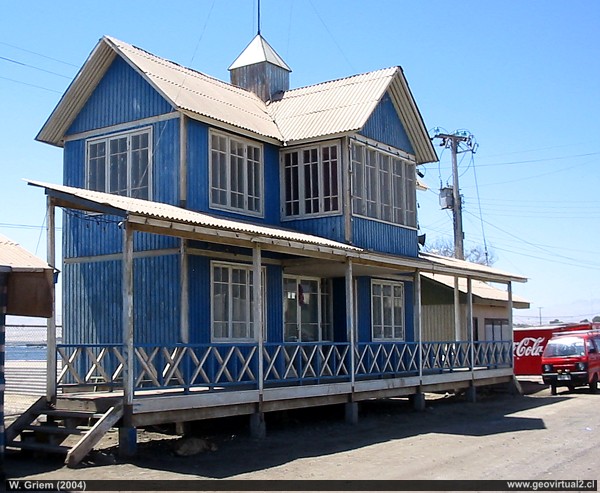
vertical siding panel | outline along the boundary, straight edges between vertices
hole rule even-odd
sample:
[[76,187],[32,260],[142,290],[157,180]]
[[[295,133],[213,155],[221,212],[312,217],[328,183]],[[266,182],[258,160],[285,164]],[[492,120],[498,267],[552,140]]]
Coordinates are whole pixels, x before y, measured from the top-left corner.
[[415,341],[414,312],[414,282],[404,282],[404,313],[405,341],[410,342]]
[[210,308],[211,304],[210,289],[210,260],[206,257],[195,255],[189,255],[189,305],[190,343],[210,343],[210,327],[211,317]]
[[368,277],[358,277],[356,280],[356,296],[357,300],[356,307],[357,315],[356,320],[357,326],[358,342],[371,342],[371,279]]
[[340,215],[316,218],[286,221],[282,222],[282,226],[286,228],[302,232],[319,236],[340,242],[345,242],[344,233],[344,217]]
[[353,245],[375,251],[407,256],[415,258],[418,254],[417,230],[412,229],[359,217],[354,217],[352,222],[353,226]]
[[[332,298],[333,310],[332,317],[333,321],[334,339],[337,342],[348,342],[346,322],[347,324],[346,310],[345,278],[334,278],[332,281],[332,291],[333,289]],[[358,320],[356,318],[354,322],[358,324]]]
[[208,191],[208,184],[209,180],[208,167],[209,152],[208,143],[208,127],[201,123],[188,119],[188,177],[187,204],[188,208],[198,211],[207,211],[209,202]]
[[388,92],[386,93],[360,132],[364,136],[392,146],[414,155],[415,153],[409,138],[390,97]]
[[157,92],[134,70],[118,56],[111,65],[86,103],[67,131],[68,135],[150,117],[173,111],[172,106]]
[[283,279],[282,281],[283,272],[281,266],[268,265],[266,268],[266,296],[265,301],[266,305],[267,338],[267,342],[283,342]]

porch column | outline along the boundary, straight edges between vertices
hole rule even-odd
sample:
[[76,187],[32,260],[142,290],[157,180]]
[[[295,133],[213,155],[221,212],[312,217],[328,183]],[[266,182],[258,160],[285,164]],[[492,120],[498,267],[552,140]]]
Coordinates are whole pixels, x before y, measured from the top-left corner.
[[5,439],[4,408],[5,376],[5,323],[7,308],[7,294],[8,274],[11,268],[4,266],[0,266],[0,471],[4,471]]
[[352,259],[348,258],[346,263],[345,276],[346,300],[346,324],[350,348],[350,358],[351,380],[352,393],[354,393],[355,379],[355,350],[356,340],[354,316],[354,295],[353,272],[353,266]]
[[[56,398],[56,380],[57,372],[56,349],[56,302],[55,285],[53,284],[51,291],[51,309],[52,313],[51,317],[47,319],[47,353],[46,376],[46,400],[49,402],[55,402]],[[55,269],[56,261],[55,232],[55,211],[54,200],[48,195],[47,200],[47,262],[51,268]]]
[[125,364],[123,370],[123,379],[124,405],[123,426],[119,428],[119,453],[124,457],[131,457],[137,453],[137,437],[136,428],[132,426],[132,411],[134,392],[134,340],[133,293],[133,231],[126,218],[123,223],[123,250],[122,273],[122,293],[123,315],[122,326],[123,349]]
[[454,320],[455,336],[455,340],[458,341],[462,340],[461,327],[460,304],[459,278],[456,275],[454,278]]
[[261,245],[255,244],[253,248],[253,260],[254,298],[253,315],[255,327],[258,332],[258,387],[261,400],[264,387],[264,334],[263,311],[263,295],[261,257]]
[[507,284],[508,304],[508,317],[507,315],[510,330],[511,334],[511,338],[512,338],[513,328],[513,298],[512,283],[510,280]]
[[254,327],[257,332],[258,346],[258,375],[257,375],[259,395],[259,402],[255,411],[250,417],[250,428],[252,437],[262,439],[266,437],[266,426],[264,414],[262,410],[262,404],[264,384],[264,356],[263,352],[264,348],[263,305],[263,299],[262,295],[263,291],[262,280],[261,257],[261,248],[260,244],[256,243],[253,248],[253,290],[254,296],[253,313]]
[[419,359],[418,357],[419,375],[420,382],[422,382],[423,370],[423,364],[422,351],[423,347],[422,338],[422,292],[421,275],[419,270],[417,270],[414,279],[415,290],[414,309],[414,323],[417,331],[418,349]]
[[472,285],[472,279],[467,276],[467,327],[469,342],[471,366],[471,385],[467,391],[467,398],[469,402],[476,402],[476,388],[474,384],[475,380],[474,379],[475,356],[473,322],[473,308]]

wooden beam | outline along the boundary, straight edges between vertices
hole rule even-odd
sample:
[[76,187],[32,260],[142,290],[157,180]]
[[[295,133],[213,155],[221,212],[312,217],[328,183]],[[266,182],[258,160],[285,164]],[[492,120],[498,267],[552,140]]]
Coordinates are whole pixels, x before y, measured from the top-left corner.
[[[47,319],[47,352],[46,375],[46,400],[53,403],[56,399],[56,370],[57,366],[56,349],[56,286],[52,278],[51,297],[51,317]],[[55,216],[55,209],[54,200],[49,196],[47,196],[47,262],[51,268],[55,269],[56,263],[56,239]]]
[[123,303],[122,335],[124,347],[125,364],[123,370],[124,400],[125,407],[133,405],[134,383],[134,362],[135,358],[134,349],[134,319],[133,312],[134,295],[133,290],[134,286],[133,273],[133,231],[127,220],[123,225],[123,250],[122,273],[122,305]]
[[259,394],[262,394],[264,386],[264,341],[263,306],[263,286],[262,277],[261,254],[261,245],[255,244],[253,250],[253,288],[254,300],[253,309],[254,327],[258,337],[258,373],[257,377]]

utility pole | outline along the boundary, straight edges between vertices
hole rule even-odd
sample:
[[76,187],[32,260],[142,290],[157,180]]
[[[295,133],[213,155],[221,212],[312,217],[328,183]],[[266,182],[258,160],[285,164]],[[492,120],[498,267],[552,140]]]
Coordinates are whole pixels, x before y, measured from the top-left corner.
[[452,164],[453,186],[451,190],[451,200],[449,200],[448,192],[450,192],[449,188],[442,188],[440,191],[440,201],[445,198],[442,208],[452,208],[453,212],[454,238],[454,257],[464,261],[464,236],[462,220],[462,201],[460,193],[458,171],[457,154],[460,152],[476,152],[478,145],[470,132],[462,131],[457,131],[453,134],[443,133],[438,133],[433,137],[441,139],[440,145],[450,149],[452,157]]

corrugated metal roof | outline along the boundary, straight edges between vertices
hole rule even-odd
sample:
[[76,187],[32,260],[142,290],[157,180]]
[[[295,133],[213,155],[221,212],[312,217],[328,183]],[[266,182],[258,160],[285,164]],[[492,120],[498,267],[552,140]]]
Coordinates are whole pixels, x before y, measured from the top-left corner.
[[419,257],[441,267],[444,267],[454,269],[459,269],[468,272],[487,274],[494,277],[501,277],[515,281],[522,282],[526,282],[528,278],[509,273],[487,266],[453,258],[436,255],[431,253],[419,252]]
[[263,62],[268,62],[285,69],[290,72],[292,72],[290,68],[263,37],[258,33],[249,44],[230,66],[228,70],[232,70],[241,67]]
[[357,131],[362,128],[385,93],[389,92],[402,120],[414,149],[418,164],[438,160],[417,107],[400,68],[394,67],[302,88],[286,91],[281,99],[267,104],[251,92],[164,59],[111,37],[105,36],[100,41],[37,136],[37,140],[60,146],[68,128],[97,85],[117,53],[145,78],[171,105],[192,117],[205,118],[242,129],[251,133],[287,144]]
[[[508,302],[508,291],[496,288],[485,282],[477,280],[472,280],[471,290],[472,294],[484,300]],[[442,284],[454,290],[454,277],[446,275],[440,274],[422,273],[422,276]],[[522,308],[528,308],[530,303],[528,300],[513,294],[512,299],[514,304],[521,305],[527,305]],[[459,278],[458,282],[459,290],[463,293],[467,293],[467,279],[463,278]]]
[[46,262],[32,254],[15,242],[4,236],[0,235],[0,266],[4,266],[8,267],[14,272],[40,272],[46,270],[51,270],[51,268]]
[[349,245],[313,235],[301,233],[289,230],[219,217],[204,213],[189,210],[167,204],[100,192],[77,188],[28,180],[29,184],[69,195],[74,198],[80,199],[121,211],[126,214],[130,214],[199,226],[271,238],[347,251],[361,252],[362,249]]

